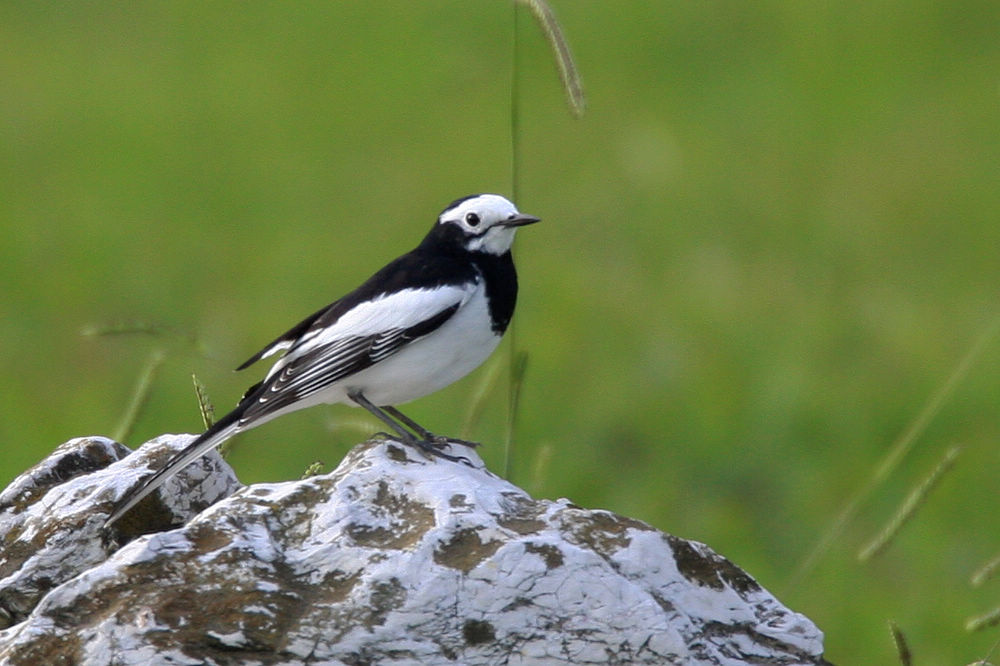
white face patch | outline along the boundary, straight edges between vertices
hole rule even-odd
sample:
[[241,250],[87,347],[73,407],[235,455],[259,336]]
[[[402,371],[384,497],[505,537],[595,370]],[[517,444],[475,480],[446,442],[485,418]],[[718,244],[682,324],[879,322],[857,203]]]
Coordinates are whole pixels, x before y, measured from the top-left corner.
[[496,225],[520,214],[514,204],[502,196],[494,194],[482,194],[467,199],[444,211],[439,218],[438,224],[454,224],[460,227],[467,237],[466,248],[472,251],[482,251],[499,255],[505,253],[510,247],[514,239],[516,228]]
[[493,254],[499,255],[503,254],[509,250],[513,242],[516,230],[516,227],[505,227],[501,226],[490,228],[483,234],[469,240],[466,244],[466,248],[472,251],[482,251]]

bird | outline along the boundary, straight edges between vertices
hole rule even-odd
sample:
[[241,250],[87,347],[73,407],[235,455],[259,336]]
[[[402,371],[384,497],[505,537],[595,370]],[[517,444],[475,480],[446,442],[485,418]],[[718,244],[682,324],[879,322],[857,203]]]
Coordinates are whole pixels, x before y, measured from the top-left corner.
[[283,415],[315,405],[341,403],[364,408],[389,427],[402,442],[450,462],[466,460],[441,450],[452,443],[476,446],[473,442],[435,435],[395,408],[448,386],[481,365],[497,347],[513,315],[519,288],[511,250],[517,228],[541,221],[538,217],[520,213],[512,202],[498,194],[476,194],[457,199],[445,207],[419,246],[388,263],[353,291],[305,318],[236,368],[241,371],[263,359],[280,354],[262,381],[250,387],[235,407],[117,501],[104,524],[109,527],[179,471],[229,438]]

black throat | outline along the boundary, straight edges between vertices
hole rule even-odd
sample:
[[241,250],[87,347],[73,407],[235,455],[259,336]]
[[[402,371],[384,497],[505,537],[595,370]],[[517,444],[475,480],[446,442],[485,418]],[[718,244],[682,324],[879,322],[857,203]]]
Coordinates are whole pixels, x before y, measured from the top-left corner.
[[515,308],[518,290],[517,275],[510,250],[501,255],[477,252],[472,254],[472,262],[476,267],[483,277],[491,321],[491,329],[499,335],[503,334],[507,328]]
[[[436,224],[415,251],[417,253],[426,252],[440,258],[449,257],[458,264],[471,265],[484,281],[490,316],[492,330],[499,335],[503,334],[508,326],[515,308],[518,290],[517,275],[510,249],[501,255],[497,255],[481,251],[469,251],[465,246],[468,239],[455,224]],[[464,272],[455,264],[451,264],[451,269],[442,269],[448,263],[440,262],[441,270],[451,270],[456,275]]]

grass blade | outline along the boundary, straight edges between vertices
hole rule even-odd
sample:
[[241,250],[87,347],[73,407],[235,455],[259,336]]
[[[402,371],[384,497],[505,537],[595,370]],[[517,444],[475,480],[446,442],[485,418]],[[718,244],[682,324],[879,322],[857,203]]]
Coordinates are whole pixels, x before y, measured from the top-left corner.
[[570,111],[573,116],[579,118],[584,114],[586,104],[582,81],[563,31],[550,6],[545,0],[518,0],[518,3],[528,7],[543,31],[544,35],[552,50]]
[[962,447],[955,446],[948,449],[945,454],[927,478],[912,490],[903,503],[880,534],[861,550],[858,554],[858,561],[865,562],[883,551],[891,542],[906,523],[910,520],[917,510],[924,502],[946,473],[952,469]]
[[206,430],[214,424],[215,420],[214,406],[207,394],[207,390],[194,373],[192,373],[192,377],[200,412],[204,426]]
[[986,656],[981,659],[971,663],[969,666],[992,666],[991,661],[993,655],[1000,646],[1000,638],[994,642]]
[[533,474],[530,489],[537,491],[544,486],[544,482],[548,477],[548,473],[550,465],[554,452],[553,444],[547,443],[539,447],[535,457]]
[[304,480],[317,475],[321,474],[325,465],[322,461],[313,461],[304,471],[299,480]]
[[[514,0],[510,97],[511,193],[515,202],[520,202],[521,151],[520,110],[520,89],[518,83],[520,64],[519,52],[520,48],[519,10],[522,5],[528,8],[540,26],[552,50],[571,114],[579,119],[585,111],[585,97],[581,77],[562,29],[551,8],[545,0]],[[509,480],[513,461],[517,407],[527,361],[527,355],[518,351],[514,326],[510,325],[507,333],[510,343],[508,347],[508,360],[510,383],[508,389],[508,412],[504,456],[504,477]]]
[[972,617],[967,620],[965,626],[966,631],[973,632],[995,626],[1000,623],[1000,607],[999,607],[981,615]]
[[487,366],[481,379],[477,384],[470,398],[466,416],[460,431],[460,437],[464,439],[470,438],[481,419],[489,402],[489,398],[496,388],[501,374],[501,364],[497,362],[491,362]]
[[140,414],[146,403],[154,381],[166,356],[162,350],[154,350],[143,370],[132,393],[132,398],[115,431],[112,438],[116,441],[123,442],[130,437]]
[[914,446],[917,440],[967,374],[980,355],[1000,330],[1000,316],[997,316],[959,362],[943,385],[934,393],[914,420],[897,440],[870,478],[846,503],[836,518],[795,570],[786,584],[795,588],[812,570],[818,561],[841,536],[848,523],[852,520],[860,506],[895,469]]
[[123,335],[146,335],[154,337],[161,337],[172,333],[171,329],[163,325],[149,322],[137,321],[125,322],[103,323],[88,324],[81,329],[80,334],[86,337],[107,337]]
[[890,620],[889,623],[891,632],[893,637],[897,652],[898,659],[901,666],[912,666],[912,655],[907,643],[904,635],[898,626],[895,621]]
[[509,400],[508,409],[507,436],[504,449],[504,478],[511,481],[512,468],[514,457],[514,439],[513,434],[516,428],[516,421],[524,378],[527,369],[528,353],[521,351],[512,353]]
[[973,587],[979,587],[994,576],[998,568],[1000,568],[1000,553],[973,573],[970,582]]

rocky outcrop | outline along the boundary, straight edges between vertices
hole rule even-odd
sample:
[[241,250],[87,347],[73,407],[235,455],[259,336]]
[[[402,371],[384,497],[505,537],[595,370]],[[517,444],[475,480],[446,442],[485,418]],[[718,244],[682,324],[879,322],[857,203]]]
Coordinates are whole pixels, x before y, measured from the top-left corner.
[[297,481],[243,487],[215,453],[188,468],[108,532],[101,527],[116,498],[191,439],[186,436],[161,436],[134,452],[103,438],[73,439],[0,493],[0,610],[6,629],[0,632],[0,663],[9,664],[762,664],[823,664],[822,634],[807,618],[784,607],[746,573],[704,545],[662,533],[641,522],[606,511],[583,509],[566,500],[538,500],[487,471],[474,452],[463,449],[468,465],[431,458],[391,440],[369,441],[354,448],[334,472]]

